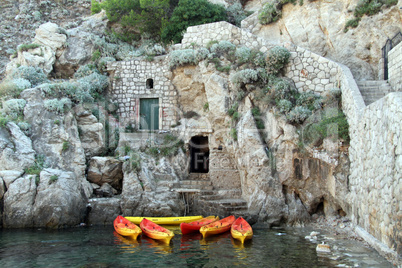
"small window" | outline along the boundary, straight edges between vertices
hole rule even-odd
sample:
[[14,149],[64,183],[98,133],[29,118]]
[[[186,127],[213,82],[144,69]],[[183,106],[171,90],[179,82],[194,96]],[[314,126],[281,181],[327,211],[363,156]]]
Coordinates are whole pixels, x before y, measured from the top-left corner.
[[154,85],[153,79],[147,79],[146,84],[146,88],[149,89],[153,89]]

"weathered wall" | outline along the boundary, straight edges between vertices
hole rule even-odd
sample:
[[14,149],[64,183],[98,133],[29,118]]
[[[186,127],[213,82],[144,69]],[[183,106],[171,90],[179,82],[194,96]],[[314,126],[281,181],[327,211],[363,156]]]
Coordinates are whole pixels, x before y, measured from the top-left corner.
[[388,80],[394,91],[402,91],[402,42],[401,42],[388,53],[389,62],[388,63],[388,72],[389,78]]
[[[120,116],[120,122],[125,126],[131,123],[137,128],[140,117],[139,104],[141,98],[159,98],[160,115],[159,116],[159,129],[165,130],[170,128],[170,126],[176,123],[177,116],[177,112],[175,108],[177,104],[177,94],[174,87],[170,81],[171,73],[165,60],[165,57],[158,57],[152,62],[139,59],[130,61],[113,62],[108,64],[108,71],[113,72],[112,84],[110,94],[114,100],[119,103],[119,107],[118,112]],[[147,86],[147,79],[153,79],[153,88]]]
[[402,117],[402,92],[392,93],[368,106],[364,110],[356,127],[358,135],[354,135],[354,141],[350,148],[352,165],[349,180],[352,212],[351,216],[354,222],[361,226],[376,238],[397,251],[401,257],[402,251],[402,236],[400,232],[402,225],[402,197],[401,193],[402,181],[402,127],[401,123]]

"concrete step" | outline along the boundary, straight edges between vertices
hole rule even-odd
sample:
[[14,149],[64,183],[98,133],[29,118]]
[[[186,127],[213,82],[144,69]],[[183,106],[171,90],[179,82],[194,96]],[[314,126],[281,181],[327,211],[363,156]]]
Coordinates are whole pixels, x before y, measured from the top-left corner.
[[212,181],[196,181],[184,180],[179,182],[181,183],[179,184],[184,185],[203,185],[208,186],[212,185]]
[[386,80],[382,80],[378,81],[374,80],[367,80],[363,81],[356,81],[364,101],[366,105],[369,105],[374,102],[382,98],[392,91],[391,87]]
[[202,190],[213,190],[213,186],[196,185],[195,185],[182,185],[179,187],[177,188],[188,189],[197,189],[201,191]]
[[208,173],[190,173],[188,177],[188,180],[210,180],[209,175]]

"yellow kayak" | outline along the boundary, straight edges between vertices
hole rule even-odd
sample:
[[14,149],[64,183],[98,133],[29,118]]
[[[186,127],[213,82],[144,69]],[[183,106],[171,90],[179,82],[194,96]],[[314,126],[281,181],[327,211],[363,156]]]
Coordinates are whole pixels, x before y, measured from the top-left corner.
[[140,224],[142,220],[144,218],[153,222],[159,225],[178,225],[184,222],[190,222],[201,219],[204,217],[202,216],[185,216],[181,217],[124,217],[135,224]]

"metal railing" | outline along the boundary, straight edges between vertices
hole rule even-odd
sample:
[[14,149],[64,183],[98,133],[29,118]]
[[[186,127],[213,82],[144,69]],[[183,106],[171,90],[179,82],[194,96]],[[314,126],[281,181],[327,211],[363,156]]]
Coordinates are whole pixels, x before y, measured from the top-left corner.
[[387,39],[387,40],[383,48],[382,49],[382,56],[384,60],[384,80],[388,80],[388,55],[389,51],[390,51],[402,41],[402,33],[400,32],[399,32],[391,39]]

